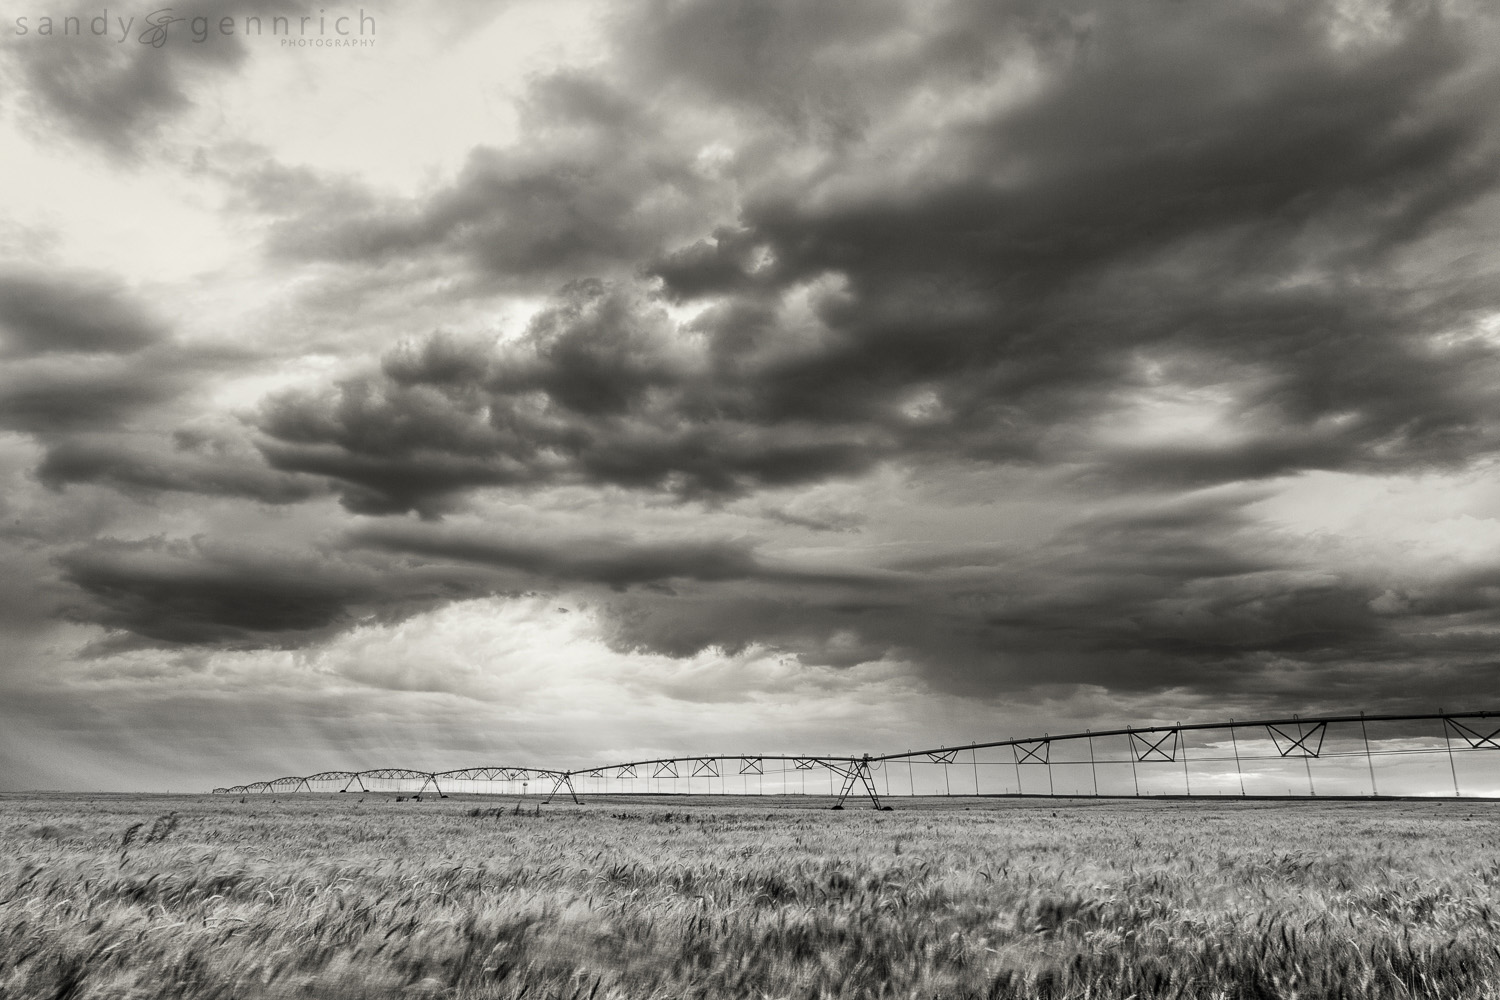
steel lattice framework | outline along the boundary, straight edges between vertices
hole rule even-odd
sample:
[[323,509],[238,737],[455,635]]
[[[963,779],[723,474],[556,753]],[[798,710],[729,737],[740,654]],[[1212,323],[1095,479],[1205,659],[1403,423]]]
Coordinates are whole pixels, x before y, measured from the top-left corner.
[[1279,798],[1500,797],[1500,731],[1500,712],[1441,712],[1415,715],[1346,715],[1145,726],[944,746],[872,756],[740,754],[664,757],[570,770],[496,765],[433,772],[401,768],[323,772],[213,789],[218,794],[373,791],[500,794],[527,794],[533,781],[547,801],[565,791],[577,802],[581,793],[623,794],[822,794],[822,779],[837,809],[854,793],[880,809],[883,796],[1203,797],[1218,796]]

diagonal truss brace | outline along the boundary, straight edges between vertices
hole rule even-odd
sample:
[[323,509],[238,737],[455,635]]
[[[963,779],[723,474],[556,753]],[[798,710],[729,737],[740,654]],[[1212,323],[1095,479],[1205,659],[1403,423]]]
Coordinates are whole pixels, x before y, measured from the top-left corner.
[[862,759],[843,764],[835,761],[824,761],[825,766],[844,776],[843,786],[837,798],[834,808],[842,808],[845,801],[858,784],[862,783],[864,791],[869,797],[874,809],[881,810],[881,803],[869,768],[870,758],[867,753]]
[[1444,718],[1445,725],[1451,726],[1466,743],[1470,749],[1500,749],[1500,742],[1496,740],[1500,735],[1500,727],[1486,735],[1451,718]]
[[1048,738],[1031,743],[1016,743],[1012,745],[1012,749],[1016,764],[1034,763],[1039,764],[1050,764],[1050,750],[1051,742]]
[[1162,761],[1169,762],[1176,761],[1179,742],[1179,729],[1173,728],[1162,731],[1154,740],[1150,735],[1135,731],[1130,732],[1132,749],[1138,762]]
[[544,801],[544,804],[549,804],[554,796],[561,790],[566,788],[575,804],[581,804],[571,779],[571,773],[563,772],[556,775],[556,782]]
[[1301,733],[1296,734],[1290,733],[1275,725],[1267,725],[1266,728],[1280,756],[1284,758],[1293,757],[1319,758],[1326,729],[1326,723],[1320,722],[1311,726],[1305,734]]

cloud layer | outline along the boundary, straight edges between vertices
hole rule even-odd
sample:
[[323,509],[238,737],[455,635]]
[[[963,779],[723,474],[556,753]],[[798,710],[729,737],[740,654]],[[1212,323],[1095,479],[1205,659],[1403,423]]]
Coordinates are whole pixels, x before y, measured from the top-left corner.
[[51,116],[36,143],[84,141],[114,168],[189,176],[217,194],[213,218],[248,248],[192,287],[145,288],[78,265],[0,269],[0,424],[11,436],[13,551],[46,568],[48,620],[82,632],[79,660],[281,650],[312,657],[374,622],[390,628],[458,602],[578,600],[592,608],[589,657],[785,657],[809,670],[896,670],[942,698],[1045,700],[1082,719],[1110,697],[1134,704],[1377,707],[1491,690],[1500,538],[1488,477],[1500,439],[1500,317],[1493,250],[1500,78],[1493,13],[1468,3],[1031,4],[838,5],[666,0],[597,14],[598,51],[533,73],[515,90],[507,125],[456,120],[466,154],[402,188],[255,134],[201,133],[196,98],[209,78],[271,88],[268,55],[247,39],[118,49],[84,66],[90,48],[11,37],[16,85]]

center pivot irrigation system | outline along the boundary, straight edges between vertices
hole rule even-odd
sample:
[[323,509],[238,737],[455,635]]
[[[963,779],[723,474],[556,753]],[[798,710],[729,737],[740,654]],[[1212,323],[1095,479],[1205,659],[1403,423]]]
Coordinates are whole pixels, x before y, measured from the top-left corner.
[[1422,715],[1350,715],[1147,726],[965,744],[887,754],[850,756],[742,754],[666,757],[569,770],[519,766],[484,766],[434,772],[401,768],[324,772],[214,789],[214,794],[380,791],[530,795],[533,782],[546,801],[565,791],[576,801],[584,794],[823,794],[823,779],[837,809],[854,793],[882,809],[882,797],[940,795],[1074,797],[1226,797],[1291,798],[1500,797],[1500,712],[1441,712]]

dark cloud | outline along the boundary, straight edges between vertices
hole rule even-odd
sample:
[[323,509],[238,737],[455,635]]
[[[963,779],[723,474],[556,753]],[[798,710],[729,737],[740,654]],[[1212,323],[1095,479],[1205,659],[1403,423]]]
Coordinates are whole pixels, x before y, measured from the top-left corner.
[[73,615],[157,643],[251,648],[300,645],[336,626],[349,624],[349,605],[375,596],[373,581],[352,572],[329,567],[315,559],[290,557],[285,553],[218,552],[193,543],[153,540],[142,542],[102,541],[58,558],[66,581],[80,589],[89,600],[73,609]]
[[491,531],[389,525],[353,530],[339,545],[311,555],[286,548],[232,547],[203,540],[130,542],[103,540],[59,557],[62,579],[84,595],[68,607],[70,617],[118,630],[123,636],[106,644],[110,650],[141,644],[246,648],[300,647],[365,620],[395,621],[454,599],[568,586],[604,586],[620,592],[640,585],[662,596],[676,593],[675,586],[739,583],[862,591],[887,585],[869,574],[767,564],[746,541],[708,538],[634,539],[618,535],[563,536],[558,538],[510,537]]
[[[647,505],[675,530],[605,530],[582,514],[545,537],[386,519],[343,534],[324,559],[103,542],[65,556],[62,572],[83,597],[75,615],[156,643],[212,646],[307,645],[370,614],[394,618],[448,599],[527,588],[606,588],[604,628],[613,647],[679,656],[762,645],[826,666],[904,660],[945,689],[988,694],[1085,685],[1124,695],[1177,690],[1229,696],[1347,690],[1363,663],[1372,699],[1409,697],[1401,665],[1458,682],[1483,676],[1500,585],[1492,572],[1333,567],[1288,543],[1252,507],[1265,496],[1244,486],[1314,470],[1388,475],[1469,467],[1495,454],[1500,358],[1484,323],[1500,306],[1487,245],[1499,140],[1494,15],[1451,5],[1256,4],[939,3],[924,9],[688,0],[616,14],[617,50],[604,65],[539,77],[523,109],[521,143],[475,149],[456,178],[426,196],[402,201],[304,169],[268,164],[238,178],[243,207],[271,214],[274,263],[377,280],[406,268],[465,288],[550,295],[518,336],[422,335],[333,383],[270,395],[254,416],[257,452],[116,447],[93,434],[181,391],[142,317],[102,287],[70,300],[54,286],[17,286],[42,305],[1,314],[22,357],[0,380],[0,421],[48,437],[42,479],[295,502],[325,479],[355,514],[444,516],[481,489],[518,501],[557,486]],[[957,468],[1049,475],[1064,513],[1026,542],[911,534],[853,511],[785,500],[797,488],[888,469],[890,482],[937,482]],[[773,544],[682,528],[739,511],[795,528],[846,532],[858,573],[780,557]],[[139,122],[171,107],[138,91]]]
[[137,541],[101,538],[55,557],[61,581],[71,589],[72,598],[63,600],[62,616],[74,621],[102,626],[110,632],[89,650],[95,654],[147,647],[170,648],[285,649],[312,646],[358,625],[396,622],[456,600],[513,592],[493,571],[438,565],[411,565],[367,551],[356,552],[329,545],[255,542],[196,536],[190,539],[153,538]]
[[374,528],[355,533],[353,539],[357,544],[392,551],[514,569],[551,581],[600,583],[619,589],[642,583],[663,584],[675,579],[705,582],[743,579],[762,572],[749,545],[722,541],[695,541],[643,544],[608,536],[568,538],[563,544],[453,532],[439,532]]
[[840,508],[835,505],[824,503],[767,505],[760,508],[761,515],[775,522],[790,526],[821,532],[858,532],[866,521],[866,517],[858,511]]
[[853,139],[863,130],[873,109],[867,107],[871,84],[884,91],[890,84],[879,79],[893,68],[886,64],[875,73],[858,73],[860,60],[880,57],[870,50],[913,28],[916,13],[900,4],[879,0],[856,7],[788,2],[675,3],[662,1],[646,4],[644,11],[622,23],[617,41],[628,54],[627,69],[641,88],[684,88],[720,108],[739,108],[770,120],[803,141],[838,142]]
[[[1044,77],[1034,97],[951,123],[923,136],[932,151],[917,162],[939,169],[889,182],[863,145],[844,150],[814,190],[771,182],[750,193],[744,215],[751,236],[769,240],[787,277],[836,270],[859,279],[928,280],[941,273],[954,289],[1035,294],[1195,238],[1232,231],[1278,253],[1259,270],[1274,273],[1296,250],[1345,263],[1350,255],[1380,251],[1482,190],[1493,178],[1488,110],[1472,99],[1493,91],[1493,79],[1472,77],[1479,51],[1464,19],[1446,20],[1432,11],[1395,12],[1388,38],[1340,52],[1331,44],[1328,6],[1267,4],[1186,13],[1173,3],[1089,10],[1078,46],[1035,48]],[[972,5],[949,5],[950,17],[984,19]],[[1333,241],[1320,248],[1303,241],[1314,234]]]
[[0,373],[0,427],[46,435],[90,429],[117,429],[136,414],[178,396],[214,360],[203,352],[185,352],[173,342],[170,330],[126,290],[104,277],[82,274],[45,274],[12,270],[0,274],[0,330],[9,359]]
[[56,353],[131,353],[161,341],[167,336],[163,324],[149,316],[128,294],[106,280],[91,276],[61,276],[12,271],[0,273],[0,327],[8,354],[25,355]]
[[636,540],[616,535],[574,535],[552,540],[501,536],[494,533],[446,529],[376,526],[354,532],[350,539],[356,545],[424,557],[481,564],[519,571],[543,582],[602,584],[619,591],[642,583],[668,593],[672,584],[685,582],[710,583],[751,580],[809,586],[830,585],[860,587],[880,586],[883,582],[873,575],[769,565],[757,555],[755,544],[745,540],[687,538]]
[[[653,114],[637,99],[592,76],[564,72],[537,80],[520,109],[525,140],[512,148],[476,147],[453,183],[426,198],[409,201],[381,201],[331,180],[317,183],[312,190],[332,189],[333,197],[287,214],[287,202],[274,203],[286,217],[275,226],[270,246],[281,257],[373,265],[437,259],[462,262],[486,277],[488,286],[551,288],[568,279],[598,274],[631,273],[637,265],[702,225],[714,199],[708,180],[687,155],[660,134]],[[264,190],[264,177],[253,188]]]
[[1249,510],[1257,495],[1242,494],[1157,503],[1081,521],[1036,545],[961,549],[889,562],[886,586],[859,591],[783,586],[773,590],[741,585],[731,593],[692,591],[669,597],[641,590],[610,600],[610,640],[617,648],[686,656],[714,646],[736,651],[757,644],[797,654],[805,662],[846,666],[883,658],[920,664],[929,682],[963,694],[1028,697],[1042,690],[1097,689],[1121,698],[1183,692],[1252,704],[1410,703],[1413,670],[1435,677],[1450,694],[1492,689],[1492,653],[1483,643],[1500,611],[1500,577],[1491,569],[1454,573],[1401,591],[1376,572],[1328,569],[1315,556],[1276,545]]
[[[849,147],[810,184],[762,183],[747,195],[739,228],[663,258],[655,271],[679,300],[729,296],[760,302],[771,290],[837,274],[848,290],[822,314],[831,332],[822,347],[765,372],[764,405],[777,415],[864,417],[871,399],[926,384],[945,413],[944,428],[971,456],[1069,458],[1042,446],[1061,422],[1087,422],[1150,386],[1138,368],[1143,358],[1168,363],[1210,351],[1220,364],[1182,387],[1223,384],[1249,425],[1269,438],[1240,459],[1237,445],[1186,466],[1185,478],[1212,481],[1320,468],[1455,460],[1489,446],[1494,399],[1469,373],[1495,365],[1492,349],[1433,352],[1425,338],[1472,321],[1477,284],[1449,302],[1399,279],[1393,269],[1421,234],[1491,187],[1494,177],[1492,103],[1495,81],[1465,23],[1430,12],[1396,16],[1387,38],[1336,52],[1324,8],[1265,5],[1191,14],[1151,6],[1100,10],[1089,16],[1086,46],[1039,49],[1046,77],[1034,98],[924,134],[931,168],[879,183],[886,171],[861,144]],[[1348,425],[1335,435],[1316,426],[1335,417]]]
[[868,468],[880,454],[869,446],[870,428],[788,423],[772,427],[745,410],[755,402],[734,399],[734,385],[725,391],[695,353],[678,342],[663,311],[595,281],[573,284],[533,321],[523,339],[491,350],[438,337],[391,353],[380,372],[347,381],[323,396],[297,393],[276,397],[265,405],[259,424],[269,437],[262,450],[279,469],[322,474],[345,482],[345,505],[362,512],[440,511],[453,493],[480,485],[528,486],[569,482],[668,490],[684,495],[734,494],[758,485],[793,484]]
[[169,363],[166,355],[139,355],[125,359],[113,356],[71,357],[45,357],[8,363],[0,377],[0,427],[42,434],[117,427],[140,411],[176,397],[190,385],[191,365]]
[[[284,32],[306,11],[287,0],[252,0],[246,4],[227,0],[199,0],[153,11],[96,8],[75,16],[78,24],[67,25],[62,13],[39,10],[26,18],[24,35],[13,19],[4,45],[12,88],[31,99],[23,104],[48,130],[60,129],[117,155],[135,157],[154,140],[165,123],[195,105],[191,94],[211,76],[237,69],[249,55],[245,17],[261,17],[261,31],[271,34],[271,16],[293,17]],[[234,34],[220,34],[219,23],[226,16],[234,21]],[[50,13],[50,30],[41,20]]]
[[69,614],[121,631],[100,650],[152,645],[246,648],[303,646],[366,620],[394,621],[451,600],[542,589],[609,587],[601,607],[606,640],[618,650],[688,657],[713,647],[734,654],[756,645],[796,655],[805,663],[844,667],[883,659],[917,663],[936,687],[961,694],[1029,696],[1037,691],[1085,686],[1137,697],[1172,690],[1245,699],[1331,697],[1360,669],[1371,679],[1359,693],[1365,704],[1407,697],[1408,670],[1419,666],[1477,683],[1500,606],[1500,571],[1490,567],[1404,583],[1370,573],[1324,569],[1315,557],[1272,545],[1251,511],[1259,492],[1139,503],[1126,511],[1084,519],[1035,544],[954,548],[857,571],[766,558],[746,539],[506,532],[485,528],[379,523],[357,529],[326,551],[224,549],[201,542],[99,542],[60,559],[64,579],[83,594]]
[[[702,312],[679,324],[619,283],[572,282],[517,343],[492,349],[430,340],[320,398],[280,398],[265,410],[266,455],[278,466],[343,480],[350,507],[363,511],[439,510],[464,488],[578,481],[710,498],[860,473],[884,461],[912,465],[951,460],[1075,464],[1102,481],[1162,488],[1274,477],[1307,469],[1382,471],[1460,465],[1495,448],[1497,354],[1486,340],[1435,347],[1495,305],[1489,274],[1438,290],[1408,267],[1424,239],[1494,184],[1497,78],[1478,41],[1492,25],[1417,4],[1379,23],[1344,22],[1333,6],[1266,4],[1200,11],[1162,3],[1122,8],[943,5],[930,25],[910,23],[893,7],[855,25],[831,8],[687,3],[663,6],[650,30],[627,26],[615,77],[560,74],[540,83],[529,105],[544,153],[479,151],[454,187],[422,203],[338,222],[325,252],[351,260],[442,251],[503,273],[565,275],[648,257],[659,295]],[[659,220],[662,187],[701,198],[690,176],[666,168],[684,155],[655,130],[645,80],[727,114],[739,218],[651,257],[667,231],[615,227],[648,203]],[[1221,394],[1220,418],[1234,433],[1141,443],[1097,438],[1099,425],[1126,424],[1146,397]],[[916,84],[973,97],[974,110],[911,121]],[[807,124],[853,101],[835,140]],[[753,153],[763,147],[808,154],[805,171]],[[287,221],[288,232],[323,242],[319,224]],[[1005,76],[1011,65],[1034,68],[1031,82]]]
[[321,491],[319,482],[273,471],[239,433],[220,429],[211,434],[179,426],[170,441],[159,430],[162,422],[180,419],[172,410],[205,379],[224,372],[247,357],[241,349],[187,348],[175,342],[170,329],[122,287],[100,276],[10,271],[0,275],[0,330],[9,359],[0,375],[0,428],[31,433],[46,451],[34,474],[51,488],[89,481],[141,496],[163,491],[246,497],[274,504],[304,500]]
[[206,443],[191,436],[179,436],[178,448],[155,450],[98,435],[71,436],[50,446],[35,474],[47,486],[60,489],[71,483],[95,483],[129,493],[149,495],[165,491],[211,496],[243,497],[274,505],[301,502],[321,492],[316,482],[267,469],[260,456],[252,451],[242,452],[224,439]]

